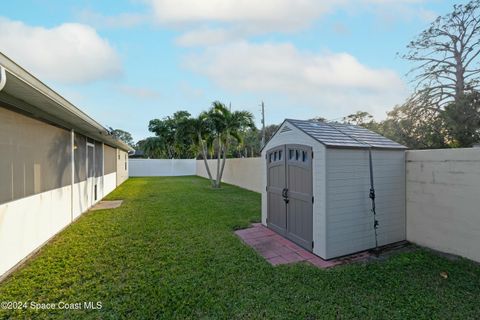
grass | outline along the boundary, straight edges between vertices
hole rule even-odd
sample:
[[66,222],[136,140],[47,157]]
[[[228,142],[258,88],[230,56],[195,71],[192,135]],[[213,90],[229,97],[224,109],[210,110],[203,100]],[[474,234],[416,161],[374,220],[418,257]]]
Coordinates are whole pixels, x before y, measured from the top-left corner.
[[[129,319],[175,318],[232,319],[247,319],[268,318],[283,319],[366,318],[427,319],[478,318],[480,314],[480,266],[463,259],[452,261],[421,249],[394,255],[384,262],[360,263],[323,270],[304,264],[272,267],[233,234],[234,229],[244,227],[260,219],[260,198],[258,194],[227,185],[220,190],[212,190],[206,180],[196,177],[175,178],[142,178],[130,179],[110,195],[108,199],[125,199],[123,206],[117,209],[92,212],[85,215],[59,235],[24,266],[0,285],[0,301],[13,301],[41,303],[99,301],[103,304],[101,310],[0,310],[0,318]],[[439,272],[448,271],[448,280],[440,277]]]

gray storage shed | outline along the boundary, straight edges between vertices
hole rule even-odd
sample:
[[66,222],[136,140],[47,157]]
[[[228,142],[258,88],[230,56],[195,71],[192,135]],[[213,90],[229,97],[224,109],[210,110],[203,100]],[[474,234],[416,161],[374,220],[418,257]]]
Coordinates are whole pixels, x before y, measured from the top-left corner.
[[[262,194],[262,223],[266,226],[325,259],[329,259],[350,254],[380,246],[406,240],[405,193],[405,147],[380,135],[358,126],[344,124],[286,119],[261,152],[265,162],[264,190]],[[370,193],[373,182],[377,215],[373,214]],[[375,219],[378,223],[377,230],[373,227]]]

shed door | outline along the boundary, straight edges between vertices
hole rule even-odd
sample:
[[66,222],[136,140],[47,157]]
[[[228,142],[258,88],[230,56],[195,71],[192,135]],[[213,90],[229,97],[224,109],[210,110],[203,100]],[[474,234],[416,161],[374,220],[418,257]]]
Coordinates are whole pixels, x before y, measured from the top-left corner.
[[286,215],[286,208],[287,204],[284,200],[283,193],[286,186],[286,171],[285,150],[285,146],[281,146],[269,150],[267,154],[267,223],[268,227],[283,235],[286,235],[287,222]]
[[285,236],[308,250],[312,250],[313,230],[313,197],[312,170],[312,151],[311,147],[300,145],[284,145],[268,150],[267,155],[267,223],[268,227]]
[[288,238],[305,248],[312,250],[313,230],[313,200],[312,151],[311,147],[300,145],[286,145],[287,179],[287,195],[288,199],[287,212],[287,226]]

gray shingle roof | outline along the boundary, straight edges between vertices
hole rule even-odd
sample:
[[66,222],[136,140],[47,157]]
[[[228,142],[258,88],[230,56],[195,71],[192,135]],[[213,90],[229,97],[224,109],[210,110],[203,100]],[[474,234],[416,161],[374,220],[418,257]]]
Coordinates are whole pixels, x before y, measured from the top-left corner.
[[307,134],[318,141],[327,146],[335,147],[360,148],[367,148],[371,147],[375,148],[394,149],[405,149],[406,147],[380,135],[362,127],[348,124],[333,123],[288,119],[286,121]]

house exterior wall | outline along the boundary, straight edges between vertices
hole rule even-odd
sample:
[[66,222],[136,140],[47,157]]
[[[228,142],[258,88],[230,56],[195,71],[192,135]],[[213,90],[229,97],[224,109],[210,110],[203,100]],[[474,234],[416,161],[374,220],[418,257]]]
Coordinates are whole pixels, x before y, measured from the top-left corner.
[[[326,227],[326,242],[327,248],[326,259],[345,255],[375,247],[375,239],[373,225],[373,215],[371,211],[371,201],[369,197],[370,183],[369,158],[368,150],[362,149],[342,149],[328,148],[326,158]],[[378,234],[378,244],[382,245],[405,240],[405,158],[403,150],[377,150],[372,150],[374,183],[376,194],[376,210],[379,223]]]
[[[0,106],[0,142],[2,150],[9,151],[0,158],[0,192],[12,196],[3,198],[0,202],[0,280],[19,263],[64,228],[76,219],[104,196],[115,189],[117,185],[117,173],[115,172],[102,176],[103,164],[96,163],[96,174],[87,178],[86,155],[86,138],[71,131],[51,125]],[[103,143],[96,146],[97,154],[96,161],[103,161]],[[97,196],[96,200],[92,191],[95,185],[97,186]]]
[[109,193],[116,189],[117,185],[117,175],[116,173],[112,173],[104,176],[104,186],[103,188],[104,196],[108,195]]
[[117,148],[116,150],[117,154],[116,170],[117,176],[116,181],[118,186],[124,182],[129,178],[128,161],[128,154],[127,152]]
[[418,244],[449,253],[456,254],[480,262],[480,147],[470,149],[455,149],[406,151],[407,167],[407,240]]
[[0,265],[0,277],[11,268],[47,241],[71,222],[71,186],[48,191],[0,205],[0,250],[1,254]]
[[[313,206],[313,239],[314,243],[313,252],[317,255],[323,258],[326,256],[326,244],[325,221],[326,217],[325,212],[326,207],[325,196],[325,162],[326,148],[320,143],[287,122],[284,123],[262,151],[262,196],[262,224],[266,225],[267,211],[267,194],[265,187],[267,184],[265,155],[268,150],[279,145],[290,144],[299,144],[311,146],[314,156],[312,164],[313,184],[313,192],[315,199]],[[283,131],[285,126],[288,126],[289,131]]]

